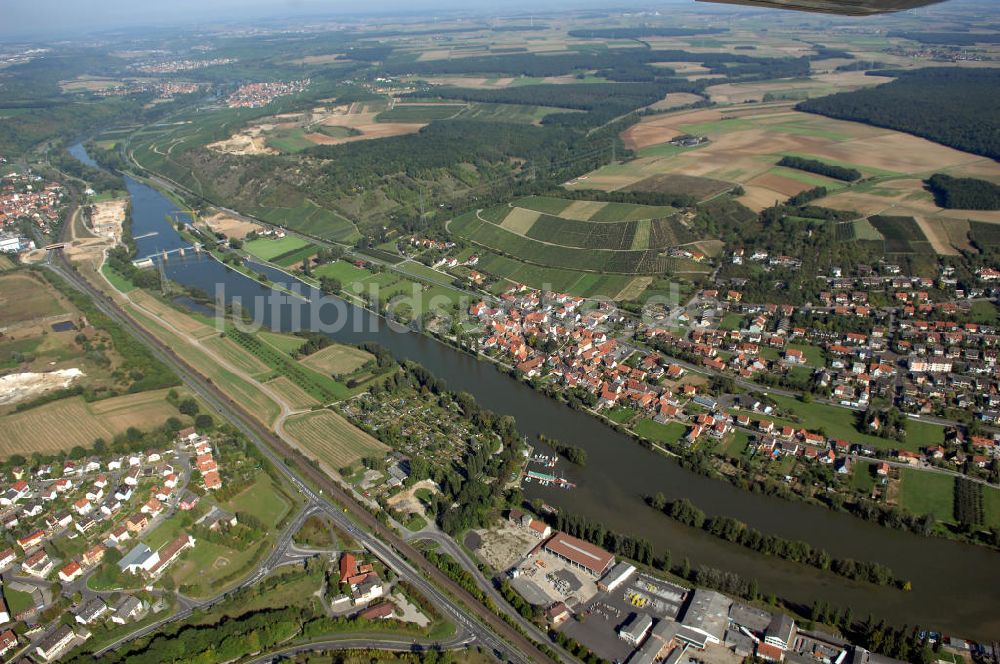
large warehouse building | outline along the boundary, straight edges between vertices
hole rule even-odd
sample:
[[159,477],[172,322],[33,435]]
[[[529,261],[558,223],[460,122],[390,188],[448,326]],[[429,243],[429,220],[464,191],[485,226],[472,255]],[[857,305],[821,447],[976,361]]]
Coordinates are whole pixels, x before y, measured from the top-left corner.
[[604,575],[614,562],[614,555],[592,544],[561,532],[558,532],[543,545],[545,551],[578,567],[587,571],[597,577]]

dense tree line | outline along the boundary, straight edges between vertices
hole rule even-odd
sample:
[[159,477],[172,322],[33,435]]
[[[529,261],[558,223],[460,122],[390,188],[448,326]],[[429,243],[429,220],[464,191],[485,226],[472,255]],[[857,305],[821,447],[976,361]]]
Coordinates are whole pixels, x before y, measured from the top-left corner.
[[996,91],[1000,86],[1000,69],[927,68],[907,71],[881,70],[876,74],[897,77],[894,81],[880,86],[803,101],[797,105],[797,109],[841,119],[861,122],[910,133],[954,148],[1000,160],[1000,132],[995,131],[1000,124],[1000,106],[996,102]]
[[853,182],[861,179],[862,173],[856,169],[843,167],[822,162],[823,161],[792,156],[784,156],[776,165],[814,173],[844,181]]
[[556,439],[550,439],[543,435],[539,435],[540,441],[548,444],[554,448],[557,453],[565,458],[571,463],[581,466],[586,465],[587,459],[587,452],[582,448],[562,442]]
[[689,194],[660,192],[632,191],[621,190],[613,191],[605,191],[593,189],[579,189],[567,190],[561,189],[550,192],[546,192],[545,195],[573,200],[589,200],[593,201],[627,203],[654,206],[687,207],[694,207],[697,203],[697,199]]
[[586,517],[570,514],[561,511],[550,519],[550,524],[556,529],[599,546],[616,554],[650,566],[654,561],[654,555],[652,546],[648,540],[618,533],[609,529],[601,523],[593,521]]
[[328,335],[310,331],[300,331],[295,334],[306,341],[295,351],[294,356],[297,358],[303,358],[327,347],[333,344],[332,340]]
[[958,178],[939,173],[934,175],[924,183],[934,196],[938,206],[943,208],[950,209],[1000,210],[1000,186],[991,182],[974,178]]
[[878,563],[859,561],[847,558],[834,558],[824,550],[815,548],[805,542],[765,534],[736,519],[727,516],[709,517],[686,498],[668,503],[661,493],[647,499],[650,505],[683,524],[702,530],[716,537],[763,554],[815,567],[854,580],[865,581],[878,585],[894,584],[908,588],[908,583],[896,579],[888,568]]

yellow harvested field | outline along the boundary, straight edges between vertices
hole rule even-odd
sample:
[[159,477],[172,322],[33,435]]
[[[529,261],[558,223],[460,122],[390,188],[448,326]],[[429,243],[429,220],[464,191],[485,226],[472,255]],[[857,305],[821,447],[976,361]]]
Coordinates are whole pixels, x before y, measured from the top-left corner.
[[370,353],[348,345],[333,344],[314,353],[302,359],[301,363],[321,373],[332,376],[343,375],[352,373],[374,358]]
[[745,194],[737,199],[741,203],[755,212],[759,212],[765,209],[783,201],[784,197],[770,189],[748,185],[744,185]]
[[628,301],[637,299],[653,282],[653,277],[645,276],[633,278],[617,295],[614,299],[617,301]]
[[45,282],[24,271],[0,276],[0,328],[5,328],[12,325],[25,323],[37,319],[70,313],[73,309],[65,299]]
[[952,246],[946,229],[939,220],[932,220],[925,217],[918,216],[914,218],[935,251],[938,255],[951,255],[956,256],[961,254],[956,248]]
[[316,399],[300,388],[285,376],[280,376],[266,383],[264,383],[282,395],[291,407],[295,410],[304,410],[313,407],[319,403]]
[[661,100],[648,107],[653,110],[667,110],[695,103],[703,100],[702,96],[691,93],[669,93]]
[[202,339],[202,344],[211,351],[217,354],[237,369],[252,375],[270,371],[270,367],[227,337],[221,337],[217,335]]
[[522,235],[527,234],[541,215],[541,213],[533,210],[515,207],[507,215],[501,224],[501,227],[515,233]]
[[112,398],[88,404],[90,411],[111,430],[116,433],[123,431],[130,427],[143,428],[161,424],[171,417],[177,417],[179,413],[166,399],[168,390],[157,390]]
[[219,333],[214,328],[161,302],[151,295],[139,290],[129,293],[132,300],[157,317],[162,323],[166,323],[173,328],[199,339]]
[[51,453],[77,446],[91,446],[97,438],[109,439],[131,427],[146,429],[162,425],[170,417],[180,417],[179,412],[166,401],[166,389],[122,396],[87,404],[80,396],[63,399],[21,412],[13,413],[0,418],[0,456],[5,457],[15,453],[27,455],[33,452]]
[[386,445],[354,426],[337,414],[327,409],[290,417],[284,424],[286,432],[296,440],[305,452],[333,470],[347,466],[369,455],[384,455],[389,449]]
[[[130,312],[145,328],[170,347],[191,366],[196,368],[210,379],[235,403],[242,405],[259,421],[269,426],[281,412],[279,406],[256,385],[249,382],[221,366],[213,356],[192,344],[188,339],[164,327],[161,320],[151,317],[143,311],[131,305]],[[178,316],[185,317],[181,312],[176,312]]]
[[594,201],[582,201],[575,201],[565,208],[559,215],[564,218],[585,221],[590,219],[607,205],[607,203]]

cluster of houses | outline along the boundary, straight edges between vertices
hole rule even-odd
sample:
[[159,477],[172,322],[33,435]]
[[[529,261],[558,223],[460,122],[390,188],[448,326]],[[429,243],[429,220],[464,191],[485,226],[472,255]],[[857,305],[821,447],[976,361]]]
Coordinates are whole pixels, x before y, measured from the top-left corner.
[[[0,177],[0,230],[14,231],[22,220],[28,220],[44,233],[48,233],[54,223],[58,222],[61,210],[65,201],[66,192],[64,187],[56,182],[46,182],[29,169],[22,172],[13,172]],[[33,241],[14,235],[4,235],[0,240],[0,253],[16,253],[33,248]]]
[[[210,439],[206,436],[200,434],[192,427],[180,431],[178,435],[181,445],[193,452],[195,468],[200,472],[203,489],[207,491],[213,491],[223,487],[218,465],[213,455],[213,450]],[[182,509],[191,509],[192,505],[188,507],[182,507]]]
[[309,86],[311,80],[307,78],[301,80],[254,83],[247,84],[240,87],[227,98],[226,102],[227,108],[259,108],[269,105],[275,98],[301,93]]
[[[790,454],[834,465],[840,473],[850,473],[850,454],[878,456],[878,449],[852,441],[834,440],[806,430],[770,431],[766,420],[720,410],[711,396],[683,380],[687,369],[663,353],[701,364],[708,372],[753,380],[756,375],[798,371],[842,406],[865,410],[877,396],[913,414],[936,413],[948,407],[977,408],[981,420],[1000,423],[1000,334],[991,324],[959,323],[943,317],[917,318],[926,295],[923,291],[898,291],[898,300],[915,303],[914,311],[880,319],[869,309],[867,292],[835,290],[822,295],[830,304],[867,321],[864,326],[845,329],[804,327],[795,323],[798,308],[788,304],[744,304],[742,291],[707,289],[699,295],[705,309],[714,312],[705,325],[691,319],[689,310],[679,312],[678,323],[693,323],[683,331],[634,323],[610,306],[584,307],[584,298],[523,288],[503,294],[498,303],[477,302],[467,312],[481,325],[480,349],[514,366],[526,379],[544,378],[570,390],[584,390],[594,396],[596,410],[625,407],[660,423],[680,422],[686,425],[685,440],[693,444],[704,436],[721,440],[737,427],[758,434],[757,452],[772,457]],[[989,468],[993,460],[985,455],[968,456],[950,446],[944,453],[948,461],[960,460],[966,468]],[[607,334],[614,327],[634,333],[663,352],[648,352]],[[711,324],[720,309],[741,315],[739,329],[722,329]],[[919,461],[941,459],[941,450],[926,450],[916,456]],[[874,434],[880,430],[877,417],[869,425]],[[896,460],[906,462],[907,451],[899,451]],[[839,314],[835,311],[820,310],[820,315]]]
[[[198,496],[185,488],[188,469],[180,451],[150,450],[123,455],[69,459],[57,464],[44,463],[33,468],[11,467],[7,484],[0,484],[0,519],[16,544],[0,552],[0,571],[13,571],[39,584],[60,581],[63,592],[72,592],[89,572],[98,567],[112,548],[124,553],[116,565],[121,572],[136,574],[150,580],[159,577],[185,550],[195,546],[194,538],[183,532],[155,552],[137,539],[157,523],[157,517],[172,509],[191,510],[198,504]],[[87,626],[108,621],[121,625],[141,618],[149,608],[144,601],[128,593],[111,602],[86,593],[83,601],[71,611],[75,626],[62,625],[35,642],[38,660],[53,661],[90,635]],[[222,485],[213,455],[211,440],[188,428],[177,435],[179,448],[186,451],[199,471],[206,491]],[[10,616],[0,600],[0,625],[18,620],[34,625],[46,601],[40,593],[31,605]],[[58,559],[64,542],[80,538],[84,546],[74,545],[71,550],[83,551],[70,559]],[[208,528],[215,529],[235,520],[234,516],[217,509]],[[5,633],[0,636],[0,655],[18,645],[18,638],[8,639]]]

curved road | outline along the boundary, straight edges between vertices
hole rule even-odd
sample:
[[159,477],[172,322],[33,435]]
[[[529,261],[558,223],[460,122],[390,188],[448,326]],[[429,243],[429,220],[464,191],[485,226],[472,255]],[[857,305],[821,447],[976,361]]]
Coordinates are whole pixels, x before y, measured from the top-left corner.
[[[279,470],[315,505],[432,601],[456,624],[467,629],[483,644],[511,662],[554,661],[541,653],[530,640],[483,606],[471,595],[423,557],[420,552],[400,538],[354,501],[344,489],[312,465],[300,454],[262,425],[241,405],[231,400],[165,345],[143,328],[111,300],[76,273],[60,250],[56,250],[56,260],[48,266],[75,288],[86,293],[100,310],[120,324],[135,338],[149,347],[155,356],[173,368],[182,381],[244,433]],[[359,529],[347,512],[374,534]],[[326,496],[330,496],[345,507],[334,506]],[[312,486],[299,478],[305,476]]]

